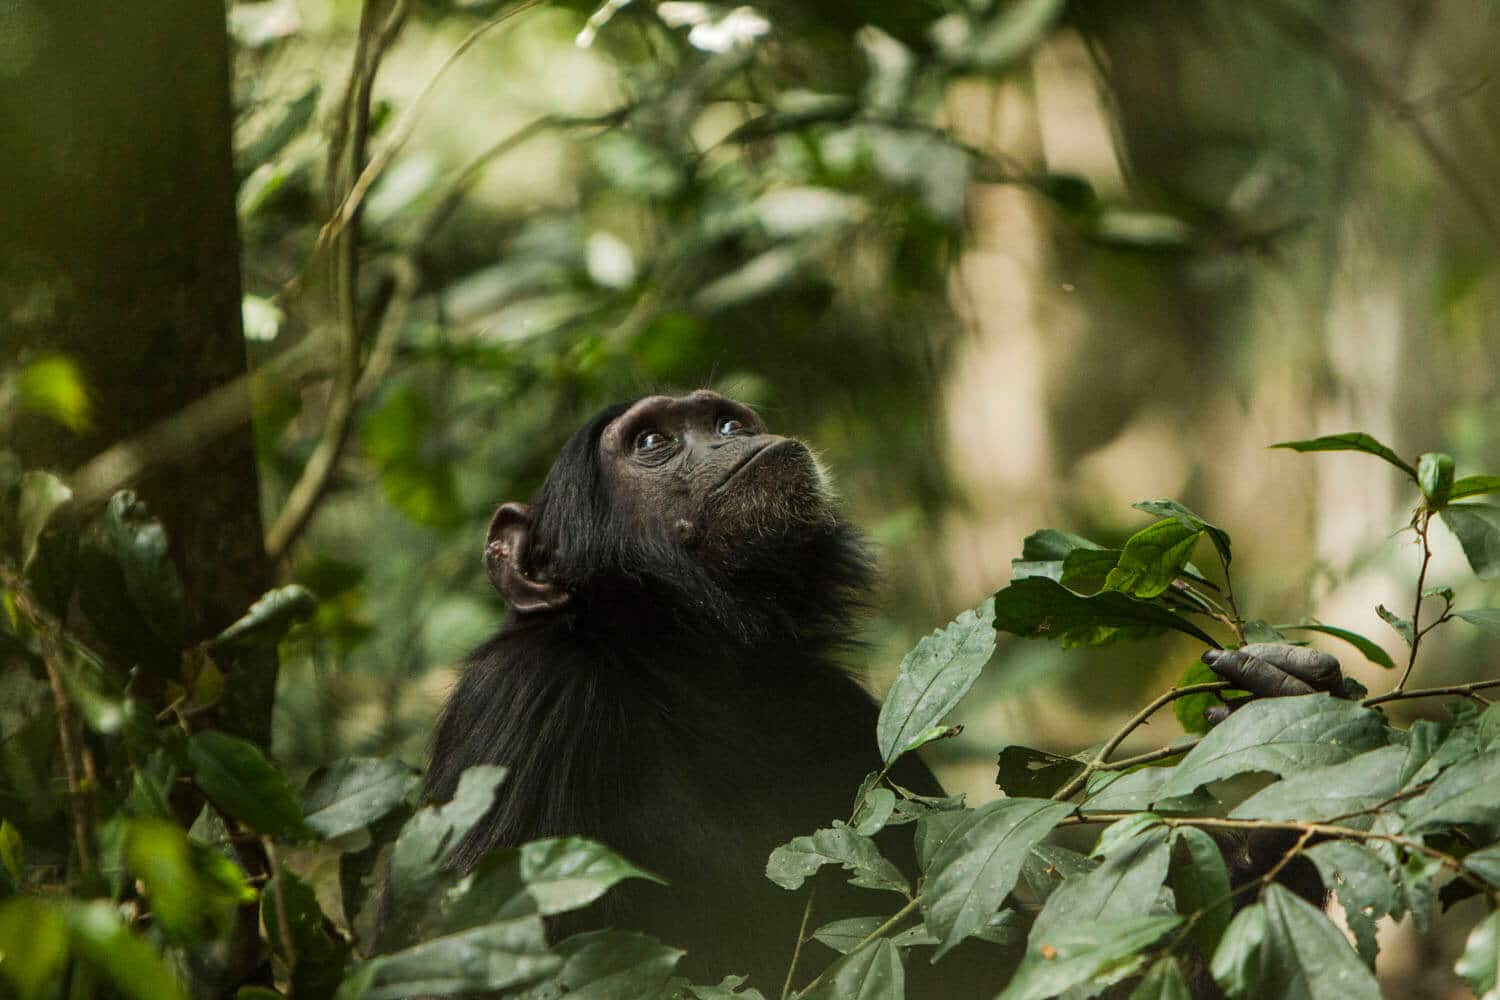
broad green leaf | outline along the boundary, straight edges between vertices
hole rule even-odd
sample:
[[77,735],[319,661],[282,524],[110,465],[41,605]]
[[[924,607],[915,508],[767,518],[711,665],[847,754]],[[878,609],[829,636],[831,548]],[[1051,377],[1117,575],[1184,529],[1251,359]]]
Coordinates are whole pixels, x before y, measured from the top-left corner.
[[848,954],[888,919],[882,916],[865,916],[837,920],[824,925],[813,932],[813,938],[840,954]]
[[1123,635],[1132,637],[1167,628],[1183,632],[1211,646],[1220,646],[1215,640],[1186,619],[1163,608],[1112,591],[1089,597],[1074,594],[1056,582],[1043,578],[1029,578],[1016,581],[995,594],[995,628],[1024,637],[1060,640],[1065,644],[1096,644],[1116,637],[1119,630],[1127,630]]
[[1336,894],[1350,928],[1354,932],[1359,953],[1366,963],[1373,967],[1378,949],[1375,927],[1379,919],[1395,910],[1398,904],[1397,891],[1393,876],[1384,861],[1367,847],[1350,840],[1336,840],[1317,845],[1305,852],[1305,856],[1315,864],[1326,887]]
[[973,820],[975,810],[964,809],[929,813],[919,818],[915,835],[915,848],[920,868],[925,872],[944,844],[960,829]]
[[1472,503],[1451,505],[1440,511],[1442,520],[1457,538],[1472,569],[1479,578],[1487,580],[1500,578],[1500,507]]
[[1116,566],[1109,572],[1104,585],[1105,591],[1120,592],[1144,600],[1155,598],[1170,588],[1171,584],[1183,570],[1204,531],[1188,527],[1175,519],[1164,519],[1152,524],[1133,535],[1126,541]]
[[1340,763],[1386,742],[1385,722],[1377,713],[1348,701],[1318,694],[1267,699],[1246,705],[1206,735],[1177,766],[1171,780],[1162,789],[1162,798],[1189,794],[1202,785],[1249,771],[1269,772],[1283,777],[1306,769]]
[[570,1000],[658,1000],[676,964],[685,953],[641,934],[618,931],[604,931],[577,935],[560,943],[554,950],[565,961],[559,976]]
[[1489,825],[1500,823],[1500,795],[1495,794],[1500,785],[1500,747],[1460,761],[1441,773],[1423,793],[1402,803],[1401,811],[1407,820],[1407,829],[1414,833],[1426,832],[1443,827],[1467,824]]
[[24,844],[21,834],[9,819],[0,820],[0,864],[10,876],[14,883],[19,884],[23,881],[26,872]]
[[[1185,732],[1192,734],[1206,734],[1212,727],[1203,712],[1210,707],[1223,704],[1222,692],[1205,692],[1178,698],[1172,702],[1174,714]],[[1200,660],[1195,660],[1179,678],[1174,686],[1181,688],[1222,680],[1211,668]]]
[[1259,993],[1260,952],[1265,943],[1267,931],[1267,918],[1264,906],[1257,902],[1244,908],[1232,918],[1211,960],[1211,976],[1229,997],[1238,999],[1274,995]]
[[637,867],[602,844],[584,837],[561,837],[529,842],[521,848],[521,876],[545,917],[583,907],[598,898],[619,882],[638,878],[665,884],[664,880]]
[[189,841],[183,829],[174,822],[158,818],[130,821],[125,840],[125,861],[132,875],[144,886],[154,920],[171,941],[188,945],[219,934],[232,925],[234,908],[256,897],[245,883],[243,874],[230,862],[225,880],[213,877],[227,859]]
[[50,473],[32,470],[21,475],[16,510],[16,526],[19,536],[22,573],[41,602],[60,616],[65,612],[75,579],[79,544],[77,514],[70,489]]
[[210,642],[214,648],[237,648],[276,644],[292,626],[308,619],[316,611],[317,599],[311,592],[296,583],[268,591],[252,605],[246,614],[225,629]]
[[101,523],[112,554],[120,565],[130,599],[150,628],[163,641],[175,649],[186,644],[188,631],[188,607],[182,582],[171,558],[165,529],[133,492],[125,489],[112,496],[102,516]]
[[1261,947],[1258,986],[1261,995],[1287,1000],[1378,1000],[1381,994],[1375,977],[1349,946],[1344,936],[1322,912],[1278,884],[1272,883],[1263,891],[1261,904],[1265,910],[1265,939]]
[[1012,562],[1060,562],[1073,552],[1079,550],[1105,551],[1105,547],[1081,536],[1055,529],[1041,529],[1024,538],[1021,558]]
[[969,815],[966,821],[952,831],[931,859],[921,900],[925,924],[941,942],[933,959],[938,959],[982,926],[999,908],[1014,885],[1029,851],[1074,807],[1070,804],[1037,799],[1007,798],[985,804]]
[[963,613],[947,627],[924,638],[906,655],[882,706],[877,724],[877,742],[883,761],[890,763],[918,736],[934,728],[966,693],[993,654],[995,644],[994,601],[992,597],[977,608]]
[[1249,797],[1230,813],[1231,818],[1279,820],[1324,821],[1363,813],[1390,799],[1398,790],[1401,769],[1408,752],[1406,747],[1386,746],[1369,751],[1342,763],[1295,771]]
[[16,387],[22,406],[26,409],[46,416],[79,435],[89,430],[92,424],[91,399],[81,371],[71,358],[58,354],[40,354],[29,361],[17,376]]
[[[563,961],[547,952],[542,919],[536,915],[488,924],[432,939],[372,961],[376,970],[363,991],[351,995],[366,1000],[402,1000],[411,996],[461,994],[503,989],[532,982],[556,971]],[[344,989],[340,988],[340,1000],[346,1000]]]
[[1454,482],[1449,499],[1455,501],[1469,497],[1491,493],[1500,492],[1500,476],[1482,475],[1474,475],[1460,478]]
[[1031,940],[1019,969],[998,1000],[1048,1000],[1062,995],[1075,986],[1104,987],[1126,978],[1139,970],[1145,959],[1142,952],[1180,924],[1182,919],[1174,915],[1122,917],[1083,925],[1060,926],[1044,941]]
[[1232,557],[1230,536],[1221,528],[1209,522],[1177,501],[1165,498],[1156,500],[1140,502],[1132,505],[1135,509],[1161,517],[1170,517],[1189,530],[1207,532],[1224,565],[1228,566]]
[[1403,617],[1388,609],[1383,604],[1377,606],[1376,611],[1378,616],[1390,626],[1402,639],[1409,648],[1414,640],[1414,628],[1410,619]]
[[307,840],[316,837],[305,821],[296,797],[283,774],[257,746],[243,739],[218,731],[204,730],[189,738],[187,751],[196,784],[217,808],[260,833],[287,840]]
[[1497,1000],[1500,996],[1500,983],[1496,980],[1500,972],[1500,910],[1491,913],[1479,922],[1468,935],[1464,951],[1455,965],[1455,973],[1466,982],[1480,1000]]
[[1417,471],[1394,451],[1367,434],[1356,432],[1351,432],[1304,440],[1284,442],[1271,445],[1272,448],[1288,448],[1298,452],[1345,451],[1359,451],[1379,457],[1400,469],[1415,482],[1419,481]]
[[1463,859],[1464,866],[1494,887],[1500,890],[1500,842],[1472,852]]
[[[764,994],[752,987],[744,986],[747,976],[725,976],[716,986],[692,985],[686,987],[694,1000],[766,1000]],[[673,1000],[680,1000],[675,995]]]
[[15,896],[0,902],[0,977],[8,980],[22,1000],[38,1000],[50,996],[67,959],[68,949],[68,932],[62,914],[54,904],[34,896]]
[[1460,618],[1490,635],[1500,636],[1500,608],[1483,608],[1452,612],[1453,617]]
[[1065,929],[1151,912],[1167,874],[1170,855],[1169,830],[1150,814],[1138,814],[1112,825],[1105,833],[1112,841],[1103,845],[1109,852],[1098,867],[1087,873],[1070,877],[1048,897],[1030,932],[1028,951],[1033,951]]
[[766,866],[766,876],[784,889],[795,890],[800,888],[805,880],[826,864],[837,863],[853,874],[850,883],[862,887],[895,891],[905,894],[910,890],[906,880],[895,866],[881,855],[873,840],[854,831],[852,827],[840,824],[830,828],[821,829],[809,836],[798,837],[772,851]]
[[1076,591],[1097,591],[1120,557],[1120,549],[1106,548],[1082,537],[1054,529],[1042,529],[1024,539],[1021,558],[1012,560],[1012,580],[1044,576]]
[[901,1000],[905,995],[905,975],[899,950],[890,939],[880,939],[857,951],[843,956],[829,969],[822,983],[812,991],[797,995],[804,1000]]
[[1069,878],[1087,873],[1099,866],[1098,861],[1083,854],[1054,844],[1040,843],[1029,852],[1022,866],[1019,883],[1014,891],[1024,896],[1023,889],[1033,897],[1028,902],[1043,902]]
[[1341,639],[1352,645],[1370,661],[1387,669],[1395,669],[1395,663],[1384,649],[1369,639],[1353,631],[1316,622],[1292,625],[1288,624],[1274,626],[1277,630],[1282,632],[1300,630],[1314,631]]
[[1084,769],[1084,762],[1019,745],[1009,745],[999,753],[996,783],[1007,795],[1040,798],[1048,798]]
[[1181,844],[1184,849],[1173,862],[1170,880],[1178,912],[1185,917],[1195,913],[1201,914],[1192,929],[1192,935],[1203,955],[1214,955],[1231,919],[1230,881],[1222,850],[1211,835],[1195,827],[1178,827],[1172,833],[1172,844]]
[[43,533],[56,522],[71,513],[72,491],[57,477],[44,471],[30,470],[22,475],[18,497],[17,524],[20,534],[20,551],[23,571],[27,571],[38,556]]
[[350,949],[343,939],[330,934],[312,885],[292,873],[283,865],[272,882],[261,895],[261,918],[269,942],[284,958],[288,958],[285,929],[280,924],[280,912],[284,906],[290,931],[291,953],[295,954],[296,964],[291,977],[292,995],[322,997],[332,995],[338,987]]
[[873,788],[863,795],[849,825],[859,834],[872,837],[887,825],[894,814],[897,800],[894,792],[887,788]]
[[1427,935],[1431,930],[1439,898],[1440,887],[1439,882],[1445,871],[1443,860],[1411,851],[1397,869],[1401,898],[1401,905],[1412,917],[1414,926],[1419,934]]
[[404,801],[419,785],[420,777],[400,760],[391,758],[344,758],[315,772],[309,779],[301,794],[301,808],[308,826],[322,838],[331,839],[364,827],[386,815]]
[[88,727],[96,732],[108,735],[120,732],[130,724],[136,713],[136,703],[123,693],[122,685],[91,652],[76,643],[65,633],[59,646],[60,654],[54,660],[69,697]]
[[162,957],[144,938],[132,934],[110,902],[73,903],[63,910],[73,953],[84,958],[110,981],[119,993],[134,1000],[186,1000],[186,994]]
[[1175,958],[1168,956],[1160,959],[1151,967],[1131,995],[1129,1000],[1193,1000],[1190,990]]
[[1454,484],[1454,463],[1452,457],[1445,453],[1425,453],[1419,457],[1418,470],[1418,484],[1429,507],[1433,509],[1440,508],[1449,501]]
[[899,749],[898,755],[906,753],[938,740],[955,737],[962,732],[962,726],[947,726],[939,724],[931,727],[916,734]]

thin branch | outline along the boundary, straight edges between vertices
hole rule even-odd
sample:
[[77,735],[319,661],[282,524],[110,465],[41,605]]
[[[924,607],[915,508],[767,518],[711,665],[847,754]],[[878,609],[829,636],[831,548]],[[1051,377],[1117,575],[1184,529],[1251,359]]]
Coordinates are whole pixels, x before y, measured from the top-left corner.
[[1420,643],[1426,631],[1419,626],[1424,597],[1425,580],[1432,554],[1429,542],[1428,530],[1431,514],[1429,510],[1423,509],[1417,516],[1414,527],[1422,547],[1422,559],[1416,583],[1416,595],[1411,620],[1412,638],[1409,649],[1408,663],[1398,683],[1394,689],[1394,694],[1402,692],[1414,669]]
[[1200,741],[1202,737],[1150,751],[1127,758],[1112,762],[1097,764],[1095,771],[1111,771],[1124,770],[1183,754],[1190,750]]
[[1366,708],[1393,701],[1419,698],[1456,695],[1467,696],[1479,691],[1500,686],[1500,678],[1470,683],[1405,691],[1395,690],[1385,694],[1368,698],[1360,703]]
[[274,874],[273,896],[278,925],[281,948],[290,974],[296,970],[297,956],[290,924],[283,883],[284,879],[284,869],[279,861],[274,843],[269,837],[261,837],[260,841],[266,854],[271,870]]
[[[881,937],[918,908],[921,896],[916,896],[911,899],[899,910],[888,919],[872,931],[845,954],[853,954]],[[829,970],[827,968],[796,994],[800,997],[807,995],[819,985]]]
[[812,910],[815,896],[816,885],[810,889],[801,919],[797,941],[784,982],[780,996],[780,1000],[788,1000],[794,976],[799,963],[803,946],[807,940],[806,931]]

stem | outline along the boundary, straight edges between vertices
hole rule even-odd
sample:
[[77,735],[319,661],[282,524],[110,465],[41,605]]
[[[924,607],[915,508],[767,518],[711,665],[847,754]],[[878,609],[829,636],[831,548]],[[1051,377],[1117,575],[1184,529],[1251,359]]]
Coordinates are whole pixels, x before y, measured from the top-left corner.
[[1402,692],[1414,668],[1421,640],[1426,631],[1419,627],[1426,576],[1431,557],[1431,551],[1428,536],[1428,527],[1431,511],[1423,509],[1414,523],[1414,529],[1421,543],[1423,556],[1416,584],[1416,596],[1411,619],[1412,637],[1407,665],[1393,692],[1398,694]]
[[1101,763],[1095,767],[1095,771],[1110,771],[1123,770],[1186,753],[1200,742],[1199,738],[1150,751],[1113,762]]
[[1100,769],[1107,763],[1109,757],[1132,731],[1147,721],[1156,711],[1177,699],[1191,695],[1228,689],[1231,685],[1226,680],[1196,684],[1172,689],[1159,696],[1138,712],[1116,732],[1079,774],[1057,791],[1051,798],[1059,801],[1066,800],[1082,788],[1091,774]]
[[[916,896],[907,902],[904,906],[852,948],[846,954],[853,954],[878,939],[917,909],[921,896]],[[826,969],[799,991],[796,996],[804,996],[818,986],[822,981],[828,970]]]
[[809,890],[808,898],[802,916],[796,944],[780,995],[780,1000],[788,1000],[791,990],[792,982],[799,963],[802,948],[807,939],[806,932],[815,897],[816,885]]
[[1413,690],[1406,693],[1398,689],[1386,694],[1365,699],[1361,704],[1365,707],[1371,707],[1391,701],[1449,695],[1467,696],[1488,688],[1500,687],[1500,678],[1469,683]]
[[290,983],[294,979],[289,974],[295,970],[297,962],[297,956],[288,919],[288,915],[283,884],[283,869],[277,856],[276,848],[269,837],[262,837],[261,842],[271,868],[274,873],[273,891],[281,948],[288,967],[289,978],[288,997],[292,996]]
[[92,811],[89,793],[96,782],[85,779],[85,774],[92,771],[75,709],[67,695],[57,662],[58,652],[55,638],[44,631],[40,636],[42,652],[58,716],[58,727],[74,831],[81,873],[87,879],[94,872]]

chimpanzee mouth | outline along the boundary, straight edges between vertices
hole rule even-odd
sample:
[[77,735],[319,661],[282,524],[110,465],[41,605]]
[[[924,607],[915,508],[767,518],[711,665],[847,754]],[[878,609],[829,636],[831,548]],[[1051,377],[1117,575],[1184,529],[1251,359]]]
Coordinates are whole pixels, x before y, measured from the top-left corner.
[[754,448],[739,459],[719,483],[709,491],[710,497],[720,493],[748,472],[764,458],[773,457],[777,454],[800,447],[799,442],[789,438],[783,438],[771,443]]

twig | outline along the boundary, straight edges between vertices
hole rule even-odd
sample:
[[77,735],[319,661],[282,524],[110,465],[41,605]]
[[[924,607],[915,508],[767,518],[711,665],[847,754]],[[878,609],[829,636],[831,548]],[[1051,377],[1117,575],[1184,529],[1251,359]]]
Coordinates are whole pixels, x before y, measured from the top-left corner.
[[1450,695],[1468,696],[1478,691],[1500,686],[1500,678],[1470,683],[1413,690],[1409,691],[1394,690],[1385,694],[1365,699],[1360,703],[1365,707],[1371,707],[1391,701]]
[[[274,843],[269,837],[260,837],[261,842],[274,877],[273,888],[274,902],[280,934],[280,942],[289,973],[295,970],[297,963],[297,957],[288,915],[283,884],[284,869],[279,861]],[[288,997],[292,997],[290,982],[294,978],[289,976]]]
[[1186,753],[1199,743],[1201,738],[1167,746],[1113,762],[1101,763],[1095,767],[1095,771],[1108,771],[1127,770],[1134,767]]
[[[917,909],[921,896],[916,896],[911,899],[899,910],[870,933],[845,954],[853,954],[878,939]],[[819,986],[829,969],[826,969],[796,993],[799,997],[804,996]]]
[[1414,668],[1421,640],[1426,630],[1420,629],[1420,618],[1424,597],[1425,580],[1432,553],[1429,542],[1428,533],[1431,511],[1424,509],[1418,514],[1413,526],[1422,546],[1422,559],[1416,584],[1416,595],[1411,620],[1412,638],[1409,649],[1408,663],[1393,693],[1402,692]]
[[803,946],[807,939],[806,930],[810,917],[815,897],[816,885],[810,888],[801,919],[797,940],[780,995],[780,1000],[788,1000],[794,976],[799,963]]
[[1109,757],[1132,731],[1147,721],[1151,715],[1164,706],[1180,698],[1192,695],[1228,689],[1231,685],[1226,680],[1196,684],[1172,689],[1159,696],[1138,712],[1116,732],[1085,766],[1083,770],[1054,794],[1052,798],[1059,801],[1066,800],[1083,787],[1089,777],[1107,763]]

